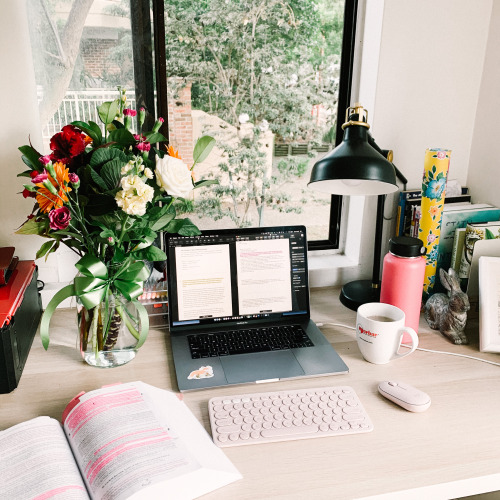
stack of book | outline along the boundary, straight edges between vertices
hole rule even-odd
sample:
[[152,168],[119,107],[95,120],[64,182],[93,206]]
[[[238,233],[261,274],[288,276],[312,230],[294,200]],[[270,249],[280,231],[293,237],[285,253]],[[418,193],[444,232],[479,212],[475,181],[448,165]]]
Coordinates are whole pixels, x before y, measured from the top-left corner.
[[[466,247],[465,238],[468,224],[472,227],[489,223],[494,226],[500,224],[500,208],[487,204],[472,203],[468,188],[464,187],[460,196],[445,198],[445,204],[442,215],[439,241],[436,258],[436,276],[439,276],[439,269],[443,268],[447,270],[452,267],[459,273],[462,261],[465,261],[462,267],[462,286],[466,291],[471,267],[472,250],[467,254],[463,251]],[[397,211],[396,236],[409,236],[418,237],[419,222],[421,214],[421,190],[415,190],[400,191],[400,198]],[[437,278],[433,292],[445,291]],[[494,237],[500,238],[500,234]],[[488,234],[485,230],[484,235]]]
[[[401,191],[397,210],[396,231],[396,236],[409,236],[418,237],[418,230],[421,211],[421,201],[422,193],[420,189]],[[461,195],[445,198],[445,205],[471,203],[471,196],[468,192],[468,187],[463,187]]]

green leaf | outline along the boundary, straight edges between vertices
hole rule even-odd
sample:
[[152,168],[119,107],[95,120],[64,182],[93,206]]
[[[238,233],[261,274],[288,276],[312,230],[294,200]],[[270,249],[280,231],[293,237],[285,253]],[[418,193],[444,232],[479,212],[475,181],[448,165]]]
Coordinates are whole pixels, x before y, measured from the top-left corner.
[[116,116],[119,110],[120,101],[117,99],[111,102],[105,102],[98,107],[98,113],[101,120],[105,125],[112,123]]
[[176,233],[183,236],[193,236],[201,234],[200,230],[197,227],[189,218],[184,219],[175,219],[170,222],[165,229],[169,233]]
[[485,239],[494,239],[496,238],[494,234],[490,229],[486,228],[485,229]]
[[196,188],[205,187],[210,185],[219,184],[219,181],[215,179],[206,179],[194,183],[194,188]]
[[159,261],[163,261],[167,259],[166,254],[160,249],[152,245],[147,248],[133,253],[135,258],[142,260],[146,260],[152,262]]
[[112,123],[113,126],[117,129],[119,129],[124,128],[124,124],[121,122],[117,120],[113,120]]
[[108,189],[111,190],[116,188],[120,185],[121,175],[121,169],[126,163],[119,159],[115,159],[108,162],[102,167],[100,174],[102,178],[106,183]]
[[99,148],[94,151],[91,157],[90,162],[90,166],[95,168],[103,165],[111,160],[118,158],[124,164],[128,162],[128,158],[126,154],[119,149],[115,148]]
[[30,167],[34,170],[40,171],[42,166],[39,159],[42,155],[31,146],[26,145],[18,148],[23,155],[22,159],[25,164]]
[[33,170],[28,170],[17,174],[17,177],[29,177],[27,178],[31,177],[30,174]]
[[153,143],[151,144],[168,141],[167,140],[161,133],[155,132],[150,132],[145,134],[144,134],[148,142]]
[[26,221],[15,233],[18,234],[28,235],[31,234],[43,235],[46,230],[46,222],[44,221],[40,222],[36,222],[34,218]]
[[206,159],[216,143],[215,139],[209,136],[203,136],[198,139],[194,148],[193,156],[194,164],[201,163]]
[[155,240],[157,236],[157,233],[153,231],[148,231],[148,234],[144,234],[142,238],[141,239],[142,241],[133,248],[132,251],[135,251],[144,249],[150,246]]
[[108,191],[108,187],[106,183],[100,175],[92,168],[90,168],[90,171],[91,177],[95,184],[104,191]]
[[84,122],[79,121],[75,121],[70,123],[79,129],[92,138],[94,146],[99,146],[102,138],[102,136],[100,128],[97,125],[98,133],[88,124]]
[[55,242],[51,240],[52,241],[45,242],[40,248],[37,252],[35,258],[38,259],[42,257],[47,254]]
[[108,136],[108,140],[111,142],[115,142],[124,147],[129,146],[135,144],[136,140],[134,138],[132,133],[128,130],[124,128],[120,128],[122,129],[117,129],[112,131]]
[[175,215],[175,211],[172,213],[167,213],[161,216],[157,221],[152,224],[151,229],[154,231],[161,231],[174,219]]

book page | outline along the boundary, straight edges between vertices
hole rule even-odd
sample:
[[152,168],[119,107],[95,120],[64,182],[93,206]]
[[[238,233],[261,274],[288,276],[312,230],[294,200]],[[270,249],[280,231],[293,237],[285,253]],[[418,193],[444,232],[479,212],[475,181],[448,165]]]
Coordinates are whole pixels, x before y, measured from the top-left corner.
[[216,245],[177,247],[175,250],[178,298],[178,312],[180,321],[210,317],[232,316],[231,278],[229,250],[229,245]]
[[68,500],[89,500],[89,496],[60,423],[50,417],[38,417],[0,432],[0,498],[4,499],[21,500],[27,499],[36,500],[55,499]]
[[[110,500],[166,498],[193,498],[218,487],[217,477],[212,481],[192,481],[193,474],[202,471],[205,452],[199,435],[201,430],[212,447],[218,450],[199,423],[173,393],[161,390],[140,382],[130,384],[122,384],[101,389],[80,396],[64,421],[64,428],[92,497],[99,500]],[[191,435],[198,437],[194,449],[191,442]],[[208,457],[213,463],[217,463],[218,458]]]
[[236,245],[237,257],[239,304],[239,314],[246,315],[290,311],[292,307],[291,286],[290,252],[288,239],[238,241]]

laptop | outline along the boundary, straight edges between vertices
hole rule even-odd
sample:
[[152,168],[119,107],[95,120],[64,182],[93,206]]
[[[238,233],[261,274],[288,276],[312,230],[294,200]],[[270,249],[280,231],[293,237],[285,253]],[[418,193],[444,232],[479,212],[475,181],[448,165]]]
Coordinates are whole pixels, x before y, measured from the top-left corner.
[[166,235],[169,324],[172,350],[179,390],[184,391],[230,385],[264,382],[347,373],[349,369],[310,317],[306,230],[304,226],[280,226],[276,227],[208,230],[197,236]]

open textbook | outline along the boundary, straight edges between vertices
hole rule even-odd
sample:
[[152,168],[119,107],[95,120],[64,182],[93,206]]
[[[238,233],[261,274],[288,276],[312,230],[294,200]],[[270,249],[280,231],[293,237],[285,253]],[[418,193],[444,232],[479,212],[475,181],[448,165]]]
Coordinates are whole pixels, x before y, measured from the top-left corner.
[[63,425],[49,417],[37,417],[0,432],[0,498],[20,500],[28,499],[103,500],[148,499],[192,499],[226,485],[242,477],[220,449],[214,445],[208,434],[183,402],[173,393],[139,382],[110,386],[78,395],[68,405],[63,415]]

